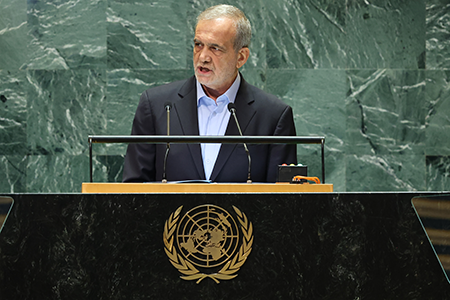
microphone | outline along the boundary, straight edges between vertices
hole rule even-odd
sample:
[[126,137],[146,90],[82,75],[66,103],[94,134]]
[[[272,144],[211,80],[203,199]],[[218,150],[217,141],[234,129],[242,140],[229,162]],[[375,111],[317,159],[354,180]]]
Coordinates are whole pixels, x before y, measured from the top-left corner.
[[[228,109],[233,116],[235,120],[240,136],[243,136],[238,120],[236,114],[236,106],[235,104],[230,102],[228,105]],[[247,183],[252,183],[251,176],[251,157],[249,151],[245,142],[244,141],[243,145],[248,158],[248,176]]]
[[[166,152],[164,158],[163,166],[162,183],[167,183],[166,168],[166,164],[168,156],[170,149],[170,143],[167,143],[166,148]],[[165,111],[166,109],[167,128],[167,136],[171,135],[170,134],[170,110],[172,106],[171,102],[166,102],[164,105]]]

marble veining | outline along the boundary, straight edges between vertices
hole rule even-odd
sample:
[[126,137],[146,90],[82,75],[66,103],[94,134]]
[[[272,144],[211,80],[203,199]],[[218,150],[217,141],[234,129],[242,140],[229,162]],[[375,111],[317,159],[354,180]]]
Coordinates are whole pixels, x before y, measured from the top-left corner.
[[[37,191],[40,193],[50,193],[55,190],[57,190],[59,186],[64,186],[64,190],[68,192],[78,192],[81,188],[80,182],[89,182],[89,160],[87,155],[59,155],[37,155],[29,156],[26,167],[27,172],[26,175],[26,191]],[[45,176],[50,173],[54,176]]]
[[2,0],[0,3],[0,53],[1,51],[0,60],[0,69],[13,70],[17,70],[24,63],[28,60],[27,43],[28,43],[27,34],[27,24],[26,1],[12,0]]
[[347,145],[349,153],[382,154],[388,153],[411,154],[424,154],[425,142],[425,121],[428,105],[424,99],[425,81],[425,74],[421,71],[398,70],[384,69],[382,70],[361,70],[348,72],[349,88],[347,103],[347,138],[353,142]]
[[450,58],[449,54],[450,48],[450,5],[447,1],[433,0],[426,0],[426,27],[427,31],[426,36],[427,66],[428,69],[439,69],[443,68],[448,69],[450,66]]
[[106,0],[78,1],[73,0],[60,2],[48,0],[49,1],[28,1],[27,18],[29,40],[29,62],[21,68],[54,70],[58,69],[91,68],[105,67],[106,59],[106,20],[105,16]]
[[0,174],[3,174],[2,179],[2,184],[0,184],[0,193],[13,193],[22,192],[26,191],[27,167],[28,156],[12,155],[0,155]]
[[426,151],[427,155],[450,155],[450,75],[450,71],[446,70],[441,71],[435,70],[427,72],[426,93],[426,99],[429,104],[427,117],[426,118]]
[[425,23],[425,1],[421,0],[417,1],[395,1],[384,0],[375,2],[361,1],[348,1],[348,16],[346,20],[346,26],[348,37],[344,48],[348,58],[348,68],[380,68],[425,69],[426,58],[425,51],[425,38],[426,34]]
[[448,190],[450,186],[450,169],[449,165],[450,161],[450,156],[427,156],[426,159],[427,182],[428,190]]
[[304,68],[345,68],[347,64],[343,44],[346,38],[344,21],[346,12],[345,2],[303,1],[265,1],[264,5],[267,12],[267,63],[269,68],[287,68],[291,69]]
[[87,136],[95,132],[102,132],[106,127],[106,117],[104,113],[106,104],[105,93],[105,73],[92,70],[59,70],[55,71],[37,70],[27,73],[27,79],[31,83],[27,106],[28,113],[27,124],[27,136],[31,153],[35,155],[57,155],[63,153],[69,155],[79,155],[87,152]]
[[[247,81],[279,97],[293,107],[298,135],[324,135],[326,139],[326,177],[336,191],[392,190],[396,191],[450,189],[446,170],[450,153],[449,50],[450,4],[443,0],[422,0],[408,1],[258,0],[254,1],[226,0],[245,11],[251,22],[253,30],[250,58],[241,71]],[[193,76],[192,53],[195,19],[199,11],[218,3],[212,0],[172,0],[163,2],[135,0],[28,0],[0,0],[0,155],[7,181],[0,181],[0,190],[19,192],[77,192],[86,176],[78,164],[85,164],[88,150],[87,138],[88,134],[129,134],[134,113],[141,93],[150,87]],[[120,163],[125,153],[125,145],[104,144],[94,146],[96,180],[120,181]],[[319,151],[313,146],[298,146],[298,160],[308,165],[312,175],[320,174]]]
[[0,155],[27,154],[27,124],[26,120],[27,116],[27,95],[26,91],[28,87],[26,79],[26,75],[24,71],[8,71],[0,70],[0,127]]
[[186,2],[170,0],[170,1],[155,2],[141,1],[126,2],[118,1],[110,1],[107,10],[108,34],[107,40],[108,48],[108,68],[112,69],[117,68],[142,68],[165,69],[179,69],[186,68],[186,58],[185,54],[186,38],[185,30],[186,26],[185,21]]
[[425,167],[425,162],[422,155],[400,155],[396,154],[386,155],[352,155],[348,154],[346,157],[346,174],[348,179],[346,184],[347,190],[358,191],[419,191],[426,190],[426,175],[423,171]]

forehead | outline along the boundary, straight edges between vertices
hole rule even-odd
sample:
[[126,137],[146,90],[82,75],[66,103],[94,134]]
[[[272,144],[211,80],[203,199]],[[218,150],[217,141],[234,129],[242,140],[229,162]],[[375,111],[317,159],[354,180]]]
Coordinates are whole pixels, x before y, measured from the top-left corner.
[[195,32],[195,39],[205,43],[225,44],[229,42],[233,42],[235,37],[236,29],[233,20],[226,18],[217,18],[219,19],[207,20],[202,20],[198,22]]

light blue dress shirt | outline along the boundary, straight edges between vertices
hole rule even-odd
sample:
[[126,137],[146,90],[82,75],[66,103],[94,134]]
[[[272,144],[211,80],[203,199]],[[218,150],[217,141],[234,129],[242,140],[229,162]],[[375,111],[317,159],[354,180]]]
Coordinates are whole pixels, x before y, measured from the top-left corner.
[[[228,110],[228,103],[234,103],[241,81],[239,72],[237,78],[229,89],[215,101],[206,95],[200,83],[197,80],[197,97],[198,115],[199,135],[211,135],[224,136],[230,117],[230,113]],[[213,170],[218,154],[220,150],[221,144],[201,144],[201,148],[203,163],[205,174],[205,178],[209,180]]]

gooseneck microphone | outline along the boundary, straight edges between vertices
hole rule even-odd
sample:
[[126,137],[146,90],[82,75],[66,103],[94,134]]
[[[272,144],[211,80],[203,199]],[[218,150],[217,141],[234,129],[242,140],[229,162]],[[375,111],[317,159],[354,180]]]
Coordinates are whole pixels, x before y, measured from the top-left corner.
[[[243,136],[238,120],[236,114],[236,106],[235,104],[230,102],[228,105],[228,109],[233,116],[239,132],[241,137],[242,136]],[[251,176],[251,157],[249,151],[245,142],[244,141],[243,145],[247,155],[248,159],[248,176],[247,183],[252,183]]]
[[[169,141],[166,145],[166,152],[164,157],[163,168],[162,181],[163,183],[167,183],[166,168],[166,164],[168,156],[170,149],[170,144]],[[170,134],[170,111],[172,106],[171,102],[166,102],[164,105],[165,111],[166,109],[167,128],[167,136],[171,135]]]

